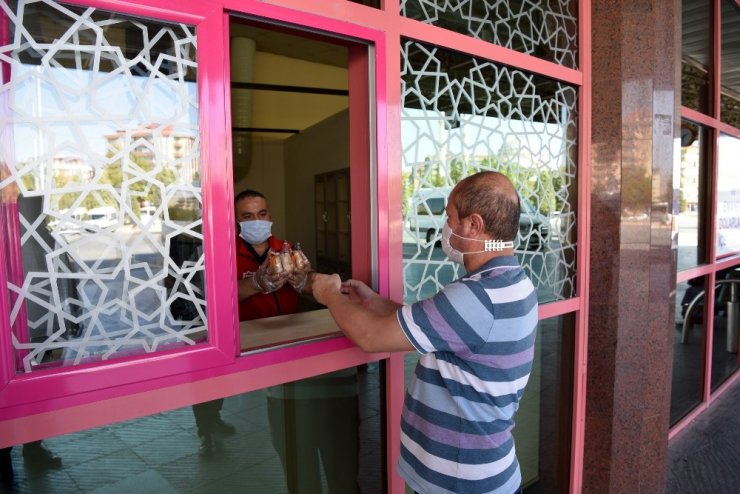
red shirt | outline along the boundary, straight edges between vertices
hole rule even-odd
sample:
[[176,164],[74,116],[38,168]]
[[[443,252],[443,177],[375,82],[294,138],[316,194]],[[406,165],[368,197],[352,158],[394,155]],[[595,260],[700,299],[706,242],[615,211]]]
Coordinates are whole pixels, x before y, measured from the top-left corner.
[[[298,293],[287,281],[279,290],[266,294],[258,293],[239,303],[239,320],[243,321],[285,314],[292,314],[298,312]],[[253,247],[242,238],[237,235],[237,275],[238,279],[250,278],[257,270],[267,257],[269,250],[259,257]],[[272,235],[268,240],[269,248],[278,251],[282,250],[283,242]]]

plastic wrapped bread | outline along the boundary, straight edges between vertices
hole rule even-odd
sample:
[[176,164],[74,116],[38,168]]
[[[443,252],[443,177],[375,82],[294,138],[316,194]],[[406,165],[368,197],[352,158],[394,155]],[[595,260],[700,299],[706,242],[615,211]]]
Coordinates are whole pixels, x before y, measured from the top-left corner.
[[305,254],[301,248],[300,243],[296,243],[295,247],[292,251],[292,261],[294,266],[297,271],[305,272],[310,270],[311,266],[309,261]]

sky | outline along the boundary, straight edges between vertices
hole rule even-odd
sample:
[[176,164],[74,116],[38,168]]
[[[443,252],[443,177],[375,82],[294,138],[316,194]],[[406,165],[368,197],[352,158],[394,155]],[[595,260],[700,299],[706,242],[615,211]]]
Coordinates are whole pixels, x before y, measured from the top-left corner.
[[105,156],[105,136],[119,130],[134,128],[151,123],[174,123],[179,133],[196,135],[198,128],[197,84],[188,82],[182,83],[161,77],[143,77],[117,72],[101,72],[35,65],[18,64],[13,66],[14,73],[9,105],[13,112],[16,158],[19,163],[46,152],[54,155]]

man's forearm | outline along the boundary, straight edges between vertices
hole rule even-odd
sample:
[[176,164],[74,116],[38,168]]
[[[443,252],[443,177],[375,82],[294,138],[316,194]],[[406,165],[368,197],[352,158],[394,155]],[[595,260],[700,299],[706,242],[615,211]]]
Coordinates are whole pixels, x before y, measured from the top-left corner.
[[255,287],[253,282],[251,278],[247,278],[238,280],[238,298],[240,302],[241,302],[261,292]]
[[403,305],[378,295],[371,300],[370,300],[368,305],[368,309],[378,315],[387,315],[396,312]]
[[[396,304],[392,302],[388,303],[373,303],[374,309],[363,306],[353,302],[345,295],[339,292],[334,292],[327,297],[326,304],[332,316],[339,327],[346,336],[366,352],[405,351],[414,349],[408,340],[402,332],[396,318],[395,310]],[[383,311],[375,312],[378,306],[382,307]]]

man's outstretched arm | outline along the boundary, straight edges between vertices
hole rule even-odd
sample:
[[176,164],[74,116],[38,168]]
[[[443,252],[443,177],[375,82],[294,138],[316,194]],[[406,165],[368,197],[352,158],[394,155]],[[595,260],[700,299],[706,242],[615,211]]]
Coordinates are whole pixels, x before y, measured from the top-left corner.
[[343,285],[338,275],[326,275],[316,274],[313,280],[313,293],[316,300],[326,306],[340,329],[356,344],[366,352],[409,351],[414,349],[402,330],[396,316],[396,311],[400,305],[378,295],[363,283],[352,279]]

